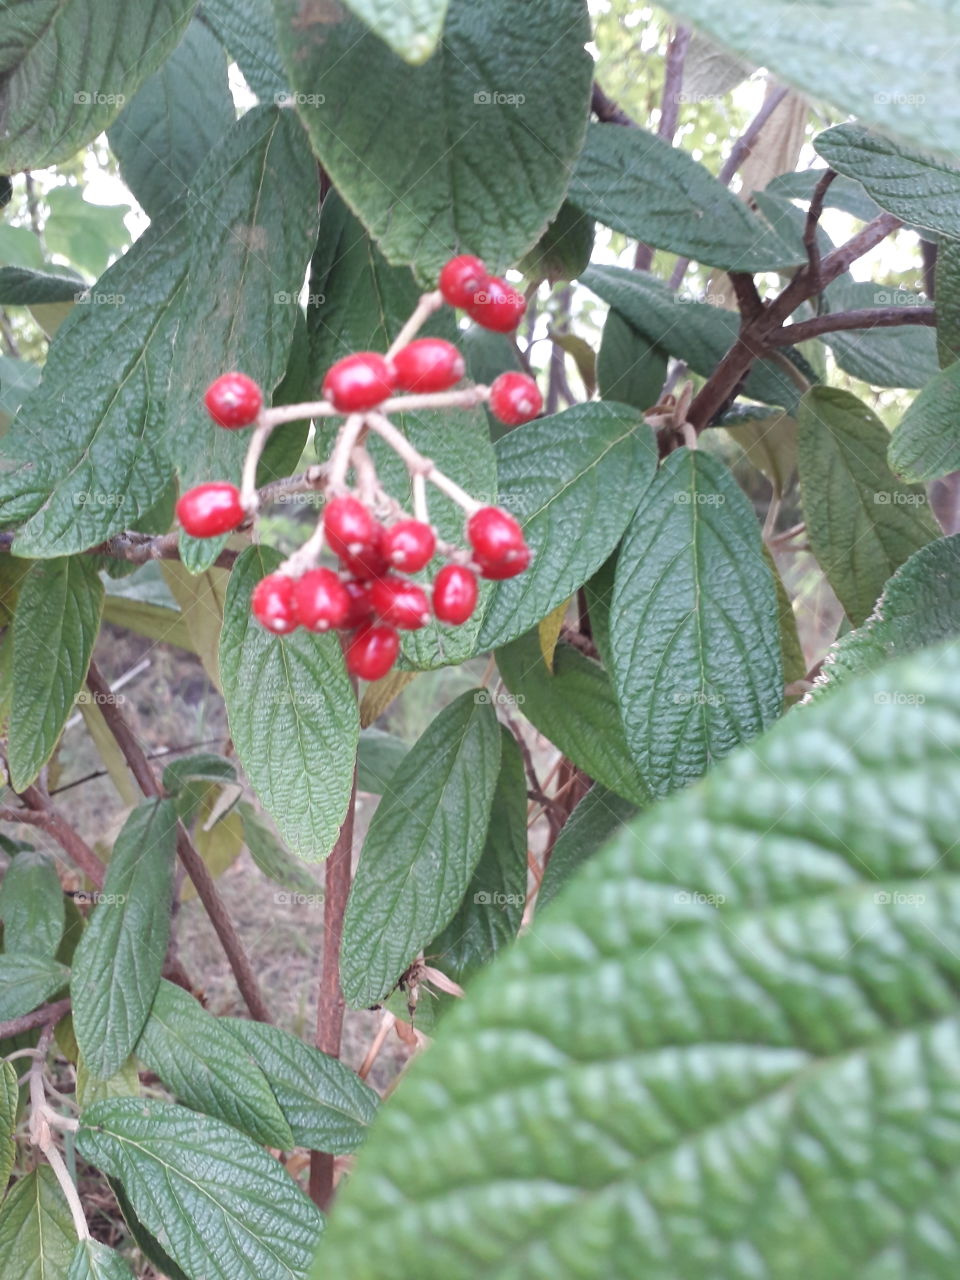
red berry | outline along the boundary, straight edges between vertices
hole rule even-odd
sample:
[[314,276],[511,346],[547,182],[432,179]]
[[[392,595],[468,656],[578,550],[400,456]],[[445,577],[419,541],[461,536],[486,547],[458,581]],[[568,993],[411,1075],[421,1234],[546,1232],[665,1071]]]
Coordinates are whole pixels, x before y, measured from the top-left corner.
[[251,606],[254,617],[267,629],[278,634],[285,634],[293,631],[299,624],[296,605],[294,580],[287,575],[276,572],[265,576],[252,591]]
[[460,565],[446,565],[438,572],[433,589],[433,604],[435,615],[439,620],[454,625],[462,625],[473,613],[478,597],[478,584],[474,573],[469,569]]
[[356,498],[347,495],[331,499],[324,508],[324,526],[327,542],[331,549],[338,557],[343,558],[368,550],[379,544],[380,528],[370,511]]
[[436,549],[436,537],[432,528],[424,522],[407,518],[398,522],[384,531],[382,542],[383,554],[393,567],[404,572],[416,572],[425,567],[433,557]]
[[322,632],[343,626],[351,610],[352,600],[337,574],[331,569],[320,567],[307,571],[295,584],[296,611],[302,625],[314,632]]
[[216,536],[237,528],[244,518],[245,513],[240,501],[240,491],[233,485],[226,482],[211,482],[194,487],[183,494],[176,504],[176,515],[185,532],[192,536],[203,538]]
[[443,339],[428,337],[414,340],[397,352],[393,359],[397,387],[403,390],[426,393],[443,391],[451,387],[464,376],[465,364],[462,354],[453,344]]
[[371,585],[370,598],[375,613],[387,624],[406,630],[415,630],[425,625],[430,620],[430,607],[425,593],[417,584],[396,576],[376,579]]
[[482,567],[499,567],[515,560],[527,551],[522,529],[515,519],[502,509],[490,506],[481,508],[470,517],[467,526],[467,535],[478,561]]
[[518,293],[507,281],[497,277],[491,277],[481,289],[477,291],[465,308],[468,314],[482,327],[499,332],[509,332],[516,329],[526,309],[526,302],[522,294]]
[[351,630],[369,621],[373,612],[370,600],[370,588],[368,583],[350,579],[343,579],[343,585],[350,602],[349,610],[341,625],[344,629]]
[[392,627],[364,624],[355,633],[346,649],[346,663],[348,671],[356,677],[369,681],[378,680],[387,674],[395,662],[399,652],[399,636]]
[[527,422],[538,416],[543,406],[542,397],[534,380],[524,373],[511,371],[499,375],[491,385],[488,406],[495,417],[503,423],[512,426],[517,426]]
[[241,428],[252,424],[258,416],[263,404],[262,391],[256,382],[243,373],[231,372],[218,377],[208,388],[204,397],[206,408],[215,422],[225,428]]
[[390,565],[383,551],[383,541],[384,531],[380,525],[376,525],[373,544],[353,553],[341,556],[341,563],[344,570],[356,578],[366,580],[383,577],[389,573]]
[[490,580],[501,580],[511,578],[525,571],[529,566],[531,555],[529,548],[524,546],[522,550],[509,560],[495,563],[480,562],[481,566],[480,570],[482,578]]
[[489,278],[485,265],[481,259],[471,255],[459,255],[448,261],[441,271],[438,283],[439,289],[445,300],[454,307],[467,308],[475,293],[486,285]]
[[359,352],[346,357],[335,363],[328,371],[322,385],[323,396],[333,404],[335,408],[344,413],[360,412],[374,408],[389,397],[395,386],[395,377],[392,367],[381,354],[374,352]]

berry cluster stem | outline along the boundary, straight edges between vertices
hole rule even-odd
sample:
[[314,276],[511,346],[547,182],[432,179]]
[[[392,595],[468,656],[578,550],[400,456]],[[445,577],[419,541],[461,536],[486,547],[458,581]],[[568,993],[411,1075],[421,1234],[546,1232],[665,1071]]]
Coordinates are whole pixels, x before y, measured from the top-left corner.
[[419,475],[449,497],[470,516],[479,510],[482,504],[475,499],[437,468],[430,459],[423,456],[389,420],[384,413],[371,412],[367,414],[367,425],[389,444],[405,464],[412,477]]
[[444,299],[442,293],[437,289],[421,296],[415,309],[389,348],[386,354],[386,359],[390,360],[415,337],[427,320],[444,305]]

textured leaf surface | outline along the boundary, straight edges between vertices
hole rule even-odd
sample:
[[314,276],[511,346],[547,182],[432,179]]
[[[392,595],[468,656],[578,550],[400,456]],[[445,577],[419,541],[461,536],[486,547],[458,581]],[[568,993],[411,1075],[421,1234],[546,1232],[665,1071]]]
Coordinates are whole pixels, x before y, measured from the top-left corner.
[[491,596],[478,639],[479,649],[492,649],[520,637],[581,586],[613,552],[655,470],[657,458],[654,436],[637,411],[616,404],[594,403],[576,406],[548,418],[535,420],[506,434],[496,443],[499,501],[521,522],[533,557],[529,569],[514,579],[498,583]]
[[787,414],[773,413],[759,406],[749,406],[743,409],[735,409],[721,422],[732,438],[744,451],[750,461],[769,481],[776,496],[782,497],[791,482],[796,469],[796,421]]
[[18,1079],[17,1072],[11,1062],[5,1061],[0,1064],[0,1188],[5,1190],[13,1167],[15,1156],[15,1133],[18,1103]]
[[17,1181],[0,1207],[0,1276],[5,1280],[65,1280],[76,1240],[69,1209],[51,1167],[43,1164]]
[[86,291],[85,282],[78,277],[64,273],[60,274],[16,266],[0,267],[0,305],[27,305],[41,303],[74,302]]
[[36,1008],[68,982],[70,977],[70,969],[50,958],[25,954],[0,954],[0,1022],[18,1017]]
[[0,169],[6,173],[48,166],[71,158],[76,151],[108,126],[140,84],[164,60],[182,36],[196,0],[161,0],[131,7],[122,0],[19,0],[8,9],[0,62]]
[[347,677],[338,640],[334,635],[316,636],[301,630],[282,638],[266,631],[253,620],[249,606],[250,594],[258,579],[277,567],[282,557],[267,547],[251,547],[238,560],[230,578],[220,652],[221,676],[232,738],[246,774],[292,852],[311,861],[328,855],[345,817],[350,796],[359,731],[357,702]]
[[298,1144],[309,1148],[340,1154],[356,1150],[365,1140],[367,1129],[374,1119],[379,1101],[377,1094],[340,1061],[320,1052],[281,1028],[238,1018],[227,1018],[218,1020],[239,1042],[264,1071]]
[[606,318],[596,362],[596,375],[601,397],[605,400],[618,401],[645,410],[657,403],[666,378],[667,355],[611,307]]
[[295,1140],[264,1074],[223,1025],[184,990],[162,979],[135,1051],[138,1058],[163,1081],[180,1102],[193,1109],[215,1116],[267,1146],[290,1150]]
[[943,239],[938,246],[935,270],[936,318],[937,322],[936,331],[938,356],[941,367],[945,368],[960,356],[960,242]]
[[[832,181],[825,193],[824,207],[841,209],[864,222],[872,221],[881,211],[875,201],[868,196],[859,182],[841,175]],[[826,166],[818,166],[797,172],[785,173],[773,179],[764,190],[768,193],[786,199],[798,199],[809,203],[816,188],[826,171]]]
[[188,1276],[205,1276],[222,1280],[286,1280],[306,1274],[324,1222],[320,1214],[276,1160],[241,1133],[217,1120],[179,1107],[145,1099],[122,1099],[97,1104],[83,1113],[76,1141],[82,1156],[108,1175],[119,1179],[137,1216]]
[[397,768],[409,749],[407,743],[387,732],[374,728],[368,728],[361,731],[358,756],[358,788],[376,794],[383,794]]
[[438,43],[443,26],[448,0],[411,0],[400,7],[389,0],[346,0],[347,6],[404,60],[415,65],[421,64],[432,55]]
[[617,832],[638,814],[636,806],[596,783],[579,803],[562,829],[553,849],[537,895],[536,908],[538,913],[546,907],[584,862],[591,858]]
[[39,957],[50,957],[56,954],[63,933],[65,913],[63,892],[53,859],[46,852],[30,849],[21,851],[9,864],[0,883],[0,919],[3,923],[3,946],[7,953],[26,952]]
[[929,480],[960,469],[960,362],[953,362],[929,382],[908,408],[889,445],[889,462],[896,472],[914,481]]
[[753,509],[721,461],[702,452],[683,448],[668,456],[639,506],[619,552],[610,615],[612,671],[628,745],[651,792],[661,795],[702,775],[713,762],[768,727],[780,714],[783,700],[783,677],[776,594]]
[[770,270],[797,264],[804,260],[776,232],[691,155],[643,129],[596,123],[589,125],[585,144],[577,163],[569,192],[569,201],[608,226],[660,249],[682,254],[709,265],[740,271]]
[[286,95],[287,80],[277,47],[272,0],[203,0],[201,15],[203,20],[216,34],[240,69],[250,88],[262,102],[273,102],[278,94]]
[[85,678],[99,628],[104,592],[94,564],[89,558],[59,558],[32,566],[21,587],[13,627],[13,694],[8,747],[11,785],[18,791],[32,783],[53,752]]
[[[451,1276],[568,1280],[705,1280],[749,1276],[757,1280],[866,1280],[903,1275],[949,1280],[956,1268],[958,1137],[951,1122],[960,1072],[956,905],[960,811],[960,652],[944,649],[886,670],[784,720],[767,738],[723,762],[705,782],[656,807],[592,860],[536,926],[476,981],[384,1110],[337,1209],[316,1277],[443,1280]],[[890,688],[911,696],[898,704],[878,700]]]
[[90,1069],[103,1079],[114,1075],[132,1051],[146,1022],[159,982],[169,934],[176,831],[176,811],[173,800],[143,802],[129,817],[115,843],[102,894],[76,951],[71,986],[74,1027],[79,1046]]
[[236,807],[243,824],[243,838],[253,860],[262,873],[269,879],[291,891],[300,893],[317,894],[317,884],[300,860],[289,853],[275,833],[248,802],[242,801]]
[[[471,251],[488,260],[492,270],[505,267],[534,245],[560,206],[586,124],[592,64],[583,47],[589,36],[586,7],[580,0],[516,0],[507,23],[498,0],[451,0],[440,47],[422,67],[410,67],[345,10],[306,8],[298,0],[276,0],[278,38],[299,111],[317,154],[336,186],[393,263],[411,263],[430,282],[453,251]],[[391,5],[393,16],[410,10]],[[364,94],[354,91],[362,79]]]
[[132,1280],[133,1273],[125,1260],[115,1251],[95,1240],[89,1239],[78,1243],[67,1276],[67,1280]]
[[340,979],[346,1000],[354,1007],[366,1007],[385,997],[423,946],[454,916],[483,851],[501,757],[501,745],[495,713],[490,703],[471,689],[437,716],[398,768],[370,824],[344,918]]
[[[840,369],[875,386],[913,388],[921,387],[938,372],[935,330],[928,327],[906,324],[902,327],[834,332],[824,335],[824,341],[832,350]],[[909,308],[927,300],[916,293],[841,277],[826,290],[830,309],[837,311],[857,310],[866,307],[904,306],[905,318],[909,321]]]
[[890,438],[881,420],[851,393],[829,388],[814,388],[800,402],[798,437],[798,467],[807,532],[811,548],[851,621],[857,626],[869,616],[888,578],[912,553],[939,535],[922,488],[901,483],[886,464],[886,451]]

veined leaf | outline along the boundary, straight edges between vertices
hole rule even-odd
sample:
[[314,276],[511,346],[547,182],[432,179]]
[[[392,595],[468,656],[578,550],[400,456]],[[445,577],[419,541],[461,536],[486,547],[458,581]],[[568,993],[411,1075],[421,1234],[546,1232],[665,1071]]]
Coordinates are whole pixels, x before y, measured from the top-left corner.
[[432,56],[440,38],[449,0],[415,0],[401,7],[384,0],[346,0],[347,6],[399,56],[412,65],[420,65]]
[[42,1164],[18,1180],[0,1206],[0,1273],[4,1280],[59,1280],[66,1277],[76,1242],[76,1236],[70,1212],[53,1170],[49,1165]]
[[54,861],[47,853],[37,850],[23,850],[9,864],[0,883],[0,919],[3,923],[3,943],[6,953],[27,953],[39,957],[55,957],[63,933],[65,917],[64,896]]
[[578,804],[563,828],[553,848],[536,900],[536,913],[543,910],[579,868],[638,813],[636,806],[596,783]]
[[0,959],[0,1021],[6,1021],[20,1016],[36,1008],[67,984],[70,979],[70,969],[51,958],[26,954],[1,954]]
[[[935,329],[906,323],[901,327],[841,331],[825,334],[823,340],[831,349],[839,367],[846,372],[875,386],[912,388],[924,386],[938,371]],[[911,309],[927,299],[913,292],[841,277],[828,287],[826,294],[831,309],[842,312],[870,307],[902,306],[907,320]]]
[[19,1098],[17,1072],[12,1062],[4,1061],[0,1065],[0,1197],[5,1192],[14,1163],[16,1151],[15,1142],[15,1131]]
[[272,0],[203,0],[200,17],[212,29],[238,66],[253,93],[264,103],[274,102],[287,94],[287,80],[277,47]]
[[890,440],[888,454],[890,465],[900,474],[913,481],[926,481],[960,469],[960,360],[949,364],[926,385],[908,408]]
[[78,1243],[67,1276],[67,1280],[133,1280],[133,1273],[128,1264],[116,1251],[93,1239],[88,1239]]
[[611,307],[605,321],[596,363],[597,382],[602,399],[629,404],[643,411],[657,404],[666,379],[667,355]]

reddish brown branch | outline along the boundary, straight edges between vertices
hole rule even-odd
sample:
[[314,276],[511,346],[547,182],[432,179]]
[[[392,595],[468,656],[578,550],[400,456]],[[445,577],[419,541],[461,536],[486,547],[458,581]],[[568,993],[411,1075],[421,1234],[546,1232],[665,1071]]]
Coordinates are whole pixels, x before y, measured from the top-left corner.
[[32,785],[24,789],[20,796],[27,808],[23,809],[4,809],[0,815],[0,821],[28,823],[40,827],[61,846],[71,860],[96,889],[102,888],[105,873],[103,864],[94,851],[52,805],[46,795],[36,786]]
[[936,311],[932,306],[903,308],[894,307],[866,309],[851,312],[829,313],[783,327],[768,337],[768,344],[777,346],[791,345],[832,332],[854,330],[861,330],[908,325],[935,326],[936,322]]
[[13,1019],[0,1023],[0,1041],[14,1037],[39,1027],[54,1027],[69,1011],[71,1003],[69,997],[46,1005]]

